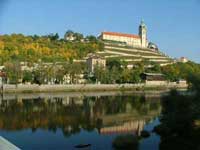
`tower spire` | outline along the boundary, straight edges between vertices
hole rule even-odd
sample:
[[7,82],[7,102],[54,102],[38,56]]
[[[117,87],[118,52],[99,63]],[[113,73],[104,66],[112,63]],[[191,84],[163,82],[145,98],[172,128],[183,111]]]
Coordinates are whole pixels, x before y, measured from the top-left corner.
[[147,47],[147,29],[143,19],[142,18],[141,23],[139,27],[139,35],[141,39],[141,46],[143,47]]

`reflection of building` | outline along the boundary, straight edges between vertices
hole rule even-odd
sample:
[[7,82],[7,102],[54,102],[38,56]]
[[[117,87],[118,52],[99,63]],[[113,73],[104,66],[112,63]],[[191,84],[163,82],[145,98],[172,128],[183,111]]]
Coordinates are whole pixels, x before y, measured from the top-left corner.
[[[140,132],[143,128],[146,122],[159,114],[160,108],[155,106],[155,101],[153,109],[149,109],[152,102],[150,101],[144,102],[138,99],[144,99],[140,95],[139,97],[129,96],[97,96],[91,95],[85,96],[79,93],[77,94],[72,93],[68,95],[67,93],[53,94],[41,94],[40,92],[39,97],[34,97],[34,94],[24,94],[14,95],[16,94],[4,95],[4,99],[0,99],[0,112],[1,116],[0,121],[0,129],[14,130],[23,129],[28,129],[34,127],[35,129],[39,128],[43,128],[48,129],[51,131],[61,127],[64,134],[68,136],[72,134],[78,133],[81,129],[86,130],[93,130],[98,129],[100,134],[112,134],[131,133],[140,134]],[[136,103],[132,104],[133,100],[137,100]],[[147,113],[143,115],[144,108]],[[156,102],[159,103],[159,101],[156,97]]]
[[95,55],[90,56],[87,60],[87,65],[90,72],[94,72],[94,69],[96,66],[105,68],[106,64],[106,60],[102,57]]
[[126,122],[120,125],[116,125],[108,127],[104,127],[100,129],[100,133],[103,134],[115,134],[130,133],[141,134],[139,133],[143,130],[145,123],[145,121],[143,120],[135,120],[137,121],[132,121]]

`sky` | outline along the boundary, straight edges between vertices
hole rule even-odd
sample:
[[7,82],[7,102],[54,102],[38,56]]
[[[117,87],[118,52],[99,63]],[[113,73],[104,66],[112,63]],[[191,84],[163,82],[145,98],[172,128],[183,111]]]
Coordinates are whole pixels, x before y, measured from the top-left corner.
[[138,34],[138,26],[143,19],[148,29],[148,40],[157,44],[161,50],[161,51],[174,58],[174,57],[178,58],[183,56],[188,58],[193,61],[200,63],[200,0],[0,0],[0,34],[4,34],[21,33],[27,35],[32,35],[36,34],[40,35],[44,35],[52,33],[59,33],[61,38],[68,29],[85,34],[86,35],[98,35],[103,31],[109,31],[136,34]]

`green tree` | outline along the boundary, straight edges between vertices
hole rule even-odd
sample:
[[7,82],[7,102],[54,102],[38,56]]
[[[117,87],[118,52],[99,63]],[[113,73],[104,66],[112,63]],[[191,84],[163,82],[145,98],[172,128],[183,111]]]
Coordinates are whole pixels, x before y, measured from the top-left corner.
[[32,82],[32,72],[28,71],[24,71],[23,73],[23,77],[22,81],[23,83],[28,82]]

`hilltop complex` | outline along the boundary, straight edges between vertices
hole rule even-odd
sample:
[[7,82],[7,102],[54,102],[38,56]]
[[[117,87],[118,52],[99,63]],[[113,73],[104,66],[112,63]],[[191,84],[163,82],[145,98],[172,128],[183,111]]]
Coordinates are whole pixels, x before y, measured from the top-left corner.
[[157,63],[161,65],[165,65],[170,64],[174,62],[174,60],[160,51],[157,45],[153,43],[148,41],[147,36],[147,28],[143,20],[139,26],[139,35],[121,33],[113,32],[102,32],[99,38],[104,44],[104,51],[100,51],[96,53],[98,55],[107,59],[112,58],[117,58],[128,63],[128,67],[132,67],[135,63],[143,61],[149,61],[147,62]]
[[127,34],[123,33],[111,32],[102,32],[102,33],[100,37],[103,40],[107,40],[112,41],[121,42],[130,46],[139,47],[147,48],[148,44],[147,37],[147,28],[143,21],[142,21],[139,27],[139,35]]

